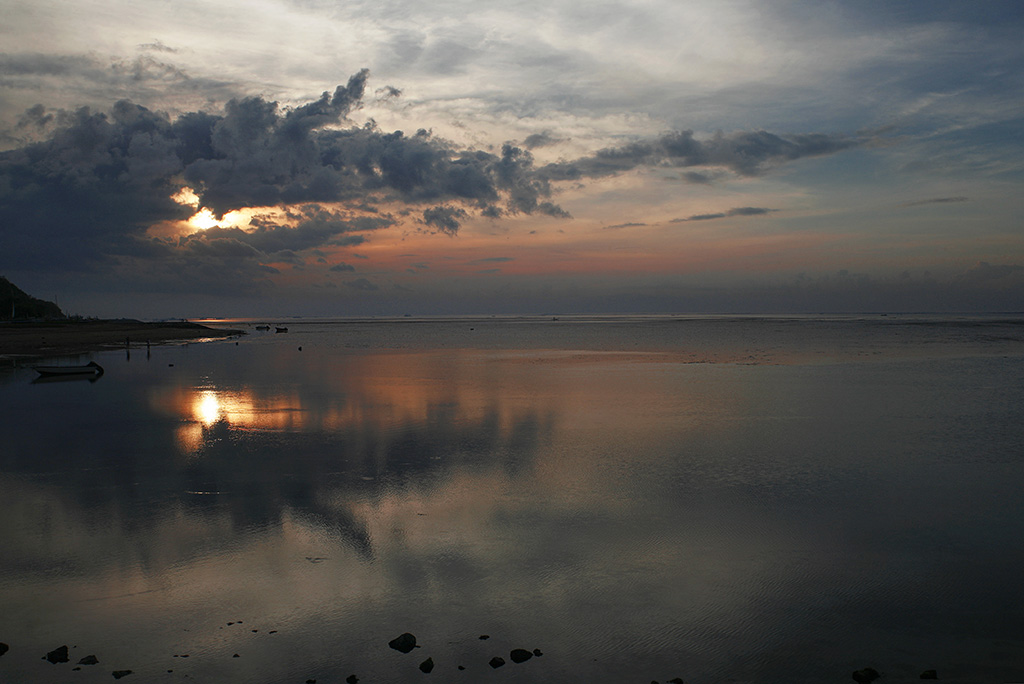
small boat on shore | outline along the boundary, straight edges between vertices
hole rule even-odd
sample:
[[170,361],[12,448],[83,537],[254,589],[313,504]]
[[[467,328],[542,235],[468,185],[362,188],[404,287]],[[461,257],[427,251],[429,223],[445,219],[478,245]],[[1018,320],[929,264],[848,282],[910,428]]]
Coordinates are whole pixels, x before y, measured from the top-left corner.
[[275,332],[278,333],[284,333],[288,332],[288,328],[286,327],[276,327]]
[[98,376],[103,374],[104,369],[94,361],[84,365],[41,365],[31,366],[42,376],[92,375]]
[[271,326],[267,325],[258,325],[254,327],[256,328],[254,329],[261,331],[269,331]]

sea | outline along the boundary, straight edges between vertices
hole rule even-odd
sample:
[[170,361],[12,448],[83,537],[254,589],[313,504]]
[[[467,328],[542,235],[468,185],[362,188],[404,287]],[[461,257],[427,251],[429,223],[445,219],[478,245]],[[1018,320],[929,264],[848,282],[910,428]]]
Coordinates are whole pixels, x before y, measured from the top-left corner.
[[[701,316],[668,315],[216,320],[204,323],[245,333],[223,340],[102,350],[54,361],[101,364],[103,376],[46,381],[25,360],[0,362],[0,644],[0,683],[170,682],[281,684],[361,682],[795,684],[915,682],[933,675],[945,682],[1024,682],[1024,315]],[[410,651],[389,645],[405,633],[416,639]]]

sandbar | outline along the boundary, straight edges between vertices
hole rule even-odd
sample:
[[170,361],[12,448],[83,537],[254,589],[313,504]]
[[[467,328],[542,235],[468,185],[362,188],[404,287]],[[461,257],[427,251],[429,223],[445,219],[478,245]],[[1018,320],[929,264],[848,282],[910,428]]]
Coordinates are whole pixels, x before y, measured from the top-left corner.
[[164,342],[229,337],[244,333],[240,330],[217,329],[186,321],[154,322],[145,322],[129,319],[95,320],[16,322],[0,324],[0,357],[36,357],[55,356],[129,345],[133,347]]

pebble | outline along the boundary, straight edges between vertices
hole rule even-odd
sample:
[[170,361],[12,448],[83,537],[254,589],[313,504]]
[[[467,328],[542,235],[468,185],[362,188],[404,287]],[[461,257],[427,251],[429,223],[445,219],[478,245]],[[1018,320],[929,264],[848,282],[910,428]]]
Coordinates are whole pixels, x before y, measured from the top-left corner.
[[112,676],[116,679],[120,679],[131,674],[133,674],[133,670],[118,670],[112,672]]
[[504,659],[496,656],[492,658],[489,662],[490,666],[495,669],[502,667],[505,663]]
[[429,657],[419,665],[419,669],[424,673],[430,673],[434,668],[434,663],[431,657]]

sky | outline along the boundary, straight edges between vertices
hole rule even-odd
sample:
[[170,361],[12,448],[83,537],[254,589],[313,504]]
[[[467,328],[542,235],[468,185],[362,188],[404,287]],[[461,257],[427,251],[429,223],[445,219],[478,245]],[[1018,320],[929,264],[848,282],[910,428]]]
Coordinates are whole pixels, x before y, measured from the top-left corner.
[[593,313],[1024,312],[1024,4],[1016,0],[969,3],[944,1],[562,0],[359,0],[0,0],[0,274],[39,298],[54,299],[68,313],[100,317],[309,316]]

